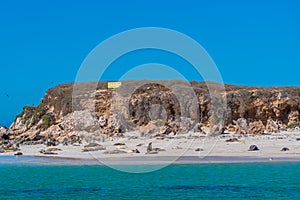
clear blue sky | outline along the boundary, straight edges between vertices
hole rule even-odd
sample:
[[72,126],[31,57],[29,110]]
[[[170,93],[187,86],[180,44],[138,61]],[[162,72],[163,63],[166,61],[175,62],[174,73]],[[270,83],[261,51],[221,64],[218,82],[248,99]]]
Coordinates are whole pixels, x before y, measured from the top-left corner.
[[[87,54],[100,42],[113,35],[132,28],[152,26],[170,28],[181,32],[195,39],[207,50],[217,65],[225,83],[245,85],[281,86],[286,85],[299,86],[300,64],[300,3],[295,0],[269,1],[255,0],[235,1],[225,0],[215,1],[199,0],[189,1],[167,0],[105,1],[62,1],[58,0],[32,1],[3,0],[0,4],[0,64],[1,68],[0,89],[0,125],[9,126],[16,114],[20,113],[24,105],[38,104],[47,89],[61,83],[74,81],[77,71]],[[184,63],[173,56],[154,51],[147,56],[144,51],[133,54],[116,61],[115,65],[131,67],[144,62],[154,62],[171,65]],[[114,79],[116,70],[111,68],[104,76],[108,79]],[[198,79],[190,73],[189,79]]]

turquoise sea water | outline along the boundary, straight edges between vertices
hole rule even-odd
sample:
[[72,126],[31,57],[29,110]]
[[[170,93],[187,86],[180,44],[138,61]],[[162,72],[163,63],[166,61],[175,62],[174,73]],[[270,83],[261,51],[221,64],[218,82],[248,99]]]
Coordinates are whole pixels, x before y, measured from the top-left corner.
[[142,174],[136,174],[120,172],[105,166],[95,165],[46,165],[2,162],[0,157],[0,199],[202,199],[300,199],[300,163],[293,162],[289,163],[245,163],[223,164],[208,164],[188,165],[184,164],[172,165],[154,172]]

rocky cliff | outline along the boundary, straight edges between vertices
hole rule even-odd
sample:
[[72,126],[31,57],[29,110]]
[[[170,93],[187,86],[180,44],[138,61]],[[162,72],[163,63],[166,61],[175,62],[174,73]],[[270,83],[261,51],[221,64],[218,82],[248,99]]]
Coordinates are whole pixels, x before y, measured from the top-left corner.
[[270,88],[260,87],[244,87],[229,85],[224,86],[214,83],[206,83],[194,82],[188,83],[181,81],[164,81],[152,83],[150,81],[139,85],[140,81],[122,82],[121,88],[107,89],[107,82],[72,84],[74,83],[63,84],[49,89],[39,105],[35,107],[31,106],[25,106],[22,113],[18,115],[9,129],[1,128],[1,137],[23,143],[58,143],[70,143],[79,142],[83,139],[88,140],[102,140],[108,137],[117,137],[128,131],[139,131],[141,135],[160,136],[190,131],[200,131],[213,134],[221,133],[225,130],[235,132],[239,134],[262,134],[266,132],[276,132],[280,130],[295,126],[299,120],[300,102],[300,87],[274,87]]

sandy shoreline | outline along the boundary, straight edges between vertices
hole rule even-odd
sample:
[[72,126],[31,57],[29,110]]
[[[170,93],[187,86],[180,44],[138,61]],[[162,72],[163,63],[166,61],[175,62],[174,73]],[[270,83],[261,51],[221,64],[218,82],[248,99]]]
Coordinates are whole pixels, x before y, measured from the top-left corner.
[[[38,152],[42,149],[51,148],[44,145],[21,145],[20,149],[23,155],[17,157],[31,157],[50,158],[49,162],[59,159],[63,159],[64,163],[89,164],[121,165],[124,164],[174,164],[215,163],[255,162],[300,162],[300,132],[282,132],[265,135],[245,135],[227,134],[216,137],[207,137],[198,133],[189,133],[173,137],[157,138],[146,138],[134,137],[136,133],[128,133],[126,137],[122,138],[116,138],[109,141],[97,142],[106,148],[103,150],[88,152],[81,152],[86,143],[76,146],[64,146],[60,145],[55,147],[61,149],[56,155],[45,155]],[[146,154],[148,145],[151,141],[154,148],[164,149],[156,154]],[[0,164],[9,156],[14,156],[13,152],[0,154]],[[104,151],[120,150],[127,153],[115,154],[105,154]],[[257,145],[260,151],[248,151],[250,145]],[[227,141],[235,137],[239,141],[231,142]],[[130,151],[137,149],[141,153],[133,153]],[[281,151],[284,147],[290,149],[287,151]],[[117,143],[122,143],[125,145],[114,145]],[[196,152],[197,148],[202,150]]]
[[51,156],[29,156],[17,157],[8,155],[0,157],[0,164],[18,164],[41,165],[69,165],[71,166],[76,165],[103,165],[115,167],[129,165],[155,165],[166,166],[172,164],[202,164],[225,163],[266,163],[289,162],[300,162],[300,158],[290,157],[278,157],[270,159],[271,158],[255,157],[248,157],[226,156],[208,156],[204,158],[200,158],[196,156],[183,156],[177,159],[173,157],[169,156],[162,156],[154,158],[144,157],[125,157],[107,158],[99,160],[90,159],[74,158],[61,157]]

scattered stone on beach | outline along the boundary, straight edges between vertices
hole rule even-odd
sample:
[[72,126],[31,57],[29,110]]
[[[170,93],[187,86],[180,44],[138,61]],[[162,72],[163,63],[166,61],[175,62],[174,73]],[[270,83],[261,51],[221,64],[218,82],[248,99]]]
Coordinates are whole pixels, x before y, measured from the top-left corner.
[[20,156],[24,154],[22,152],[18,152],[13,155],[18,156]]
[[257,145],[251,145],[248,150],[249,151],[256,151],[260,150]]
[[137,146],[141,146],[145,144],[141,143],[139,144],[135,145]]
[[290,149],[286,147],[284,147],[280,150],[283,151],[289,151]]
[[300,138],[296,138],[296,141],[300,141]]
[[200,151],[205,151],[201,148],[196,148],[195,151],[199,152]]
[[2,149],[0,149],[0,153],[4,153],[6,152]]
[[124,146],[126,144],[124,143],[115,143],[114,146]]
[[227,139],[226,142],[239,142],[241,141],[237,138],[229,138],[231,139]]
[[128,153],[126,151],[115,149],[117,150],[109,150],[104,152],[104,154],[123,154]]

